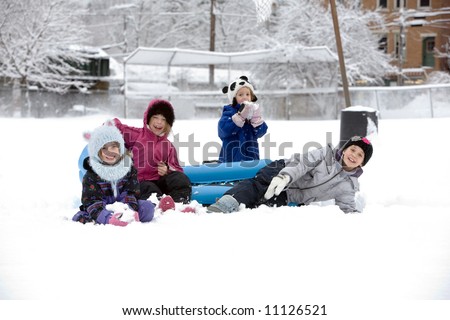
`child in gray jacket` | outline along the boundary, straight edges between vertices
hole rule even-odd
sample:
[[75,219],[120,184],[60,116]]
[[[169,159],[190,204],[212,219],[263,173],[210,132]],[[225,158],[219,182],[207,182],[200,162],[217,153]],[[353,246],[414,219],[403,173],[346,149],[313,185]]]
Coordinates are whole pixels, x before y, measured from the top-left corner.
[[248,208],[254,208],[261,204],[274,206],[289,205],[307,205],[313,202],[335,199],[335,203],[345,213],[357,212],[355,195],[359,188],[358,177],[363,173],[362,166],[366,165],[373,153],[373,146],[367,138],[356,136],[348,140],[341,148],[333,149],[330,144],[323,148],[314,150],[303,155],[295,153],[290,159],[275,161],[258,171],[255,177],[241,181],[228,191],[215,203],[207,208],[209,212],[217,212],[230,213],[238,210],[241,202]]

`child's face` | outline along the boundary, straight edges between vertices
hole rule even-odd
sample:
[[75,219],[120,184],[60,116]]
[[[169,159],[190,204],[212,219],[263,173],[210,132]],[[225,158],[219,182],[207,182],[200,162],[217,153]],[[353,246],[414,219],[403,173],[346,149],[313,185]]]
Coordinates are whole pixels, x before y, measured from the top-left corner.
[[245,101],[250,101],[252,100],[252,96],[251,91],[250,89],[246,87],[242,87],[237,93],[235,98],[236,98],[237,103],[240,104]]
[[112,165],[116,163],[120,158],[120,153],[119,144],[115,142],[111,142],[106,144],[100,149],[99,155],[102,161],[108,164]]
[[356,168],[360,166],[363,163],[365,155],[363,149],[356,145],[351,145],[343,151],[343,161],[344,169],[347,171],[351,171]]
[[165,133],[167,126],[167,122],[165,117],[159,114],[157,115],[153,115],[150,119],[149,123],[148,124],[150,129],[155,135],[159,136]]

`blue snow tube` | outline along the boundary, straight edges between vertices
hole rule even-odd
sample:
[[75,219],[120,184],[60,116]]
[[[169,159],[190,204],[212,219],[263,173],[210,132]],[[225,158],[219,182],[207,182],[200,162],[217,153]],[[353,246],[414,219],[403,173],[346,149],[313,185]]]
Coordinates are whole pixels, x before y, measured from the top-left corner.
[[234,162],[211,164],[206,164],[194,166],[187,166],[183,167],[184,172],[189,178],[192,184],[192,200],[195,200],[202,204],[212,204],[236,183],[241,180],[254,177],[258,171],[272,161],[267,159],[261,160]]
[[83,166],[83,162],[85,158],[89,156],[88,151],[88,145],[86,145],[82,151],[80,155],[78,160],[79,176],[80,182],[82,182],[82,180],[86,171]]
[[218,163],[211,163],[193,166],[187,166],[183,167],[184,172],[190,179],[191,183],[196,184],[224,183],[241,180],[253,177],[257,171],[273,161],[266,159],[263,160],[257,160],[236,162]]
[[[219,198],[237,182],[241,180],[254,177],[258,171],[272,161],[268,159],[236,162],[220,163],[212,163],[193,166],[187,166],[183,167],[184,172],[189,178],[192,184],[192,195],[191,199],[206,205],[214,203]],[[88,155],[87,144],[82,151],[78,159],[79,177],[81,182],[86,171],[83,167],[83,161]]]

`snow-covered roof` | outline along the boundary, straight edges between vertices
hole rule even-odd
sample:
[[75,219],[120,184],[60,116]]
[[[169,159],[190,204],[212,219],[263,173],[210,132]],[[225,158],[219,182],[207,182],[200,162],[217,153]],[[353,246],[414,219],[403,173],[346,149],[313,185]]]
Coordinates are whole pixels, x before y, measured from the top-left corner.
[[288,50],[282,49],[271,49],[228,53],[172,48],[149,48],[141,47],[134,50],[125,60],[125,64],[158,65],[177,66],[198,65],[235,64],[263,62],[270,63],[285,63],[289,62],[296,63],[329,62],[338,62],[338,57],[325,46],[320,46],[316,47],[296,47]]

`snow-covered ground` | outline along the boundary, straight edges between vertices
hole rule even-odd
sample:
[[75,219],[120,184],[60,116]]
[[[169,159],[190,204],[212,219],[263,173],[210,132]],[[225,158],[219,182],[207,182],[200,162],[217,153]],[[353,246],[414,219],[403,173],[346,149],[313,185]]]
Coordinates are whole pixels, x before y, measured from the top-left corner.
[[[327,319],[414,319],[417,314],[424,319],[448,319],[450,307],[445,301],[417,301],[413,300],[450,299],[450,181],[448,137],[450,118],[402,120],[379,120],[379,133],[374,140],[374,154],[361,179],[361,188],[366,200],[365,213],[345,215],[334,205],[293,208],[260,208],[227,215],[206,213],[202,207],[197,214],[173,212],[158,216],[149,224],[136,223],[123,228],[106,225],[84,225],[70,221],[79,204],[80,188],[77,163],[80,152],[85,144],[81,134],[100,125],[109,115],[79,118],[41,119],[0,118],[0,130],[2,150],[0,180],[0,300],[0,319],[58,318],[63,319],[123,319],[122,307],[184,306],[189,307],[252,307],[260,311],[256,316],[240,318],[271,318],[264,315],[266,305],[327,304]],[[267,158],[276,159],[290,155],[293,150],[301,150],[309,141],[325,145],[329,131],[335,145],[339,138],[339,120],[326,121],[268,121],[270,138],[277,145],[262,153]],[[180,159],[187,164],[189,157],[201,162],[207,151],[202,146],[217,143],[216,120],[177,121],[174,126],[174,135],[186,142],[191,134],[200,145],[192,150],[180,149]],[[141,119],[124,119],[125,123],[141,126]],[[205,318],[184,316],[177,319]]]

